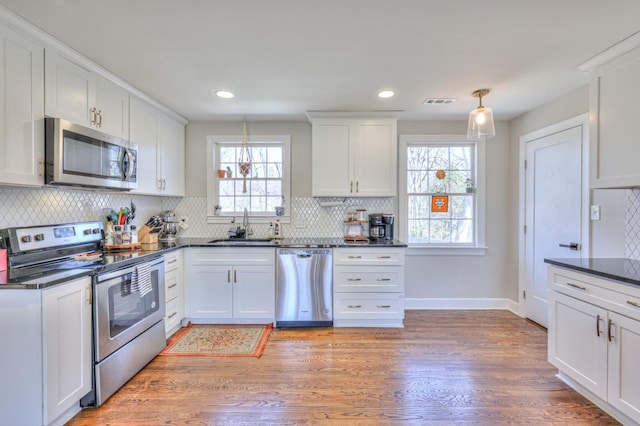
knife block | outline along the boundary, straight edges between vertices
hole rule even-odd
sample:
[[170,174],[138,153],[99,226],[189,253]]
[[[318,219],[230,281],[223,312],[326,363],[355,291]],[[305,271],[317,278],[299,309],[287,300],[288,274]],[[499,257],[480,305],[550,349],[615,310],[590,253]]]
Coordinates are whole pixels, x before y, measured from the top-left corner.
[[152,230],[153,229],[146,225],[143,225],[138,232],[138,242],[141,244],[157,244],[158,242],[159,233],[151,233]]

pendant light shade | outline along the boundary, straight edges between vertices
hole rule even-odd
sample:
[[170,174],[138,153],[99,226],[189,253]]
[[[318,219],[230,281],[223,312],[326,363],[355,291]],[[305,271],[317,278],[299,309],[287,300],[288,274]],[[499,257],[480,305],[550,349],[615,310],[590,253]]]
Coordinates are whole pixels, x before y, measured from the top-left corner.
[[489,93],[489,89],[481,89],[473,92],[472,95],[479,98],[479,106],[469,113],[468,129],[467,134],[467,139],[471,140],[488,139],[495,136],[495,130],[492,109],[482,106],[482,97]]

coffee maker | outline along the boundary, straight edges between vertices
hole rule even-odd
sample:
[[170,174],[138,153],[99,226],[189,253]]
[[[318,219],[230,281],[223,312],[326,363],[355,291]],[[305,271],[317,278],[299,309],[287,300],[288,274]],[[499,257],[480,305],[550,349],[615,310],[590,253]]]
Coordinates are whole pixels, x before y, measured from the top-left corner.
[[394,236],[394,226],[395,216],[392,214],[375,213],[369,215],[369,237],[374,240],[393,240]]

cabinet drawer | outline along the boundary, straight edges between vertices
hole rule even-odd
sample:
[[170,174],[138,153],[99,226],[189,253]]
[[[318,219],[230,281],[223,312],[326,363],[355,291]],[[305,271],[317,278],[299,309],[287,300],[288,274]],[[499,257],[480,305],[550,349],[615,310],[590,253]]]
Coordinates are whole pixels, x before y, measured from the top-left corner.
[[165,274],[165,300],[169,301],[175,298],[181,294],[181,279],[180,275],[179,270],[175,270]]
[[378,266],[366,268],[347,266],[335,266],[333,274],[333,284],[334,292],[373,292],[396,293],[404,291],[404,268],[393,266]]
[[168,333],[173,330],[179,327],[184,316],[184,312],[182,304],[182,298],[175,298],[166,303],[165,331]]
[[208,248],[190,248],[187,254],[187,261],[188,265],[227,265],[231,264],[236,265],[275,265],[275,248],[267,248],[245,247],[240,248],[218,247],[212,247]]
[[595,304],[635,319],[640,320],[640,288],[634,286],[581,273],[554,267],[549,267],[548,271],[549,277],[549,289],[571,296],[589,303]]
[[170,252],[164,255],[164,259],[165,273],[181,268],[182,264],[182,257],[180,251]]
[[367,293],[336,293],[334,296],[334,319],[400,319],[404,318],[404,295],[401,293],[389,293],[385,294]]
[[404,248],[397,249],[381,248],[368,248],[364,249],[333,249],[333,265],[378,265],[399,266],[404,265]]

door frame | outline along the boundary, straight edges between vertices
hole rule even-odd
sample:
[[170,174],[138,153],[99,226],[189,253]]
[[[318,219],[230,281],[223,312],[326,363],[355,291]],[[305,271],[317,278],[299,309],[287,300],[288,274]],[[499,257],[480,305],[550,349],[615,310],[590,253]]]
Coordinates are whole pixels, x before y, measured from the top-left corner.
[[526,318],[526,304],[523,296],[526,288],[526,242],[524,229],[526,216],[526,172],[525,165],[527,149],[527,143],[575,127],[582,126],[582,197],[583,201],[581,230],[582,236],[582,243],[581,257],[589,257],[591,253],[590,234],[590,224],[589,207],[591,203],[589,181],[589,113],[584,113],[577,116],[545,127],[523,135],[519,139],[519,161],[518,165],[519,175],[519,185],[518,242],[518,293],[519,315]]

